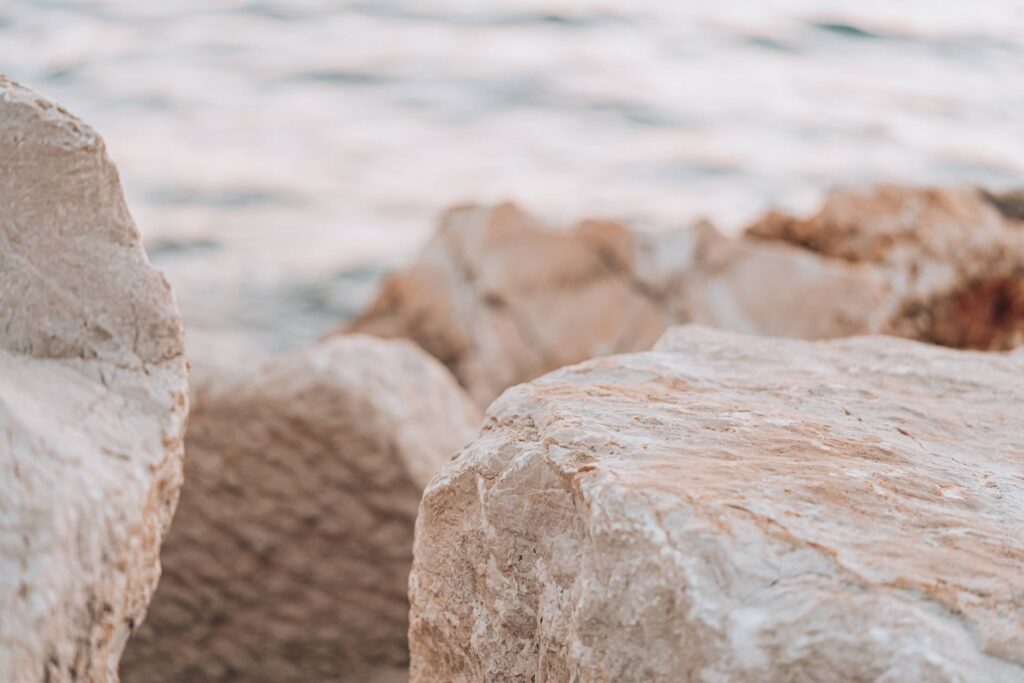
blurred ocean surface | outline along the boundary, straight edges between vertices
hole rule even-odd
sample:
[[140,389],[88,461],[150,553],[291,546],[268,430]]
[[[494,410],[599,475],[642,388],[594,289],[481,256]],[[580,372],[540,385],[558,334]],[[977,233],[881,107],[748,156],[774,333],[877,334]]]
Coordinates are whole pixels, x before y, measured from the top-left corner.
[[437,213],[451,203],[511,199],[558,225],[587,216],[619,217],[652,231],[686,224],[703,214],[732,234],[769,206],[811,211],[828,187],[881,181],[982,184],[997,188],[1020,185],[1024,176],[1024,1],[995,0],[955,3],[930,0],[632,1],[470,1],[177,0],[173,2],[0,0],[0,71],[64,104],[104,134],[152,259],[173,282],[189,327],[190,354],[225,361],[305,344],[363,305],[383,271],[408,259],[431,233]]

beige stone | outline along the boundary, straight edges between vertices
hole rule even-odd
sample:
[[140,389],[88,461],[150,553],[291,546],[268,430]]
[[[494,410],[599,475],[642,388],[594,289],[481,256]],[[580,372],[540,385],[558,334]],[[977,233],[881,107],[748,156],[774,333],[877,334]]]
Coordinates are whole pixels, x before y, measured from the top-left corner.
[[478,409],[442,365],[409,342],[350,335],[270,359],[251,372],[213,383],[197,397],[187,438],[186,485],[175,521],[163,550],[164,574],[145,625],[129,643],[121,670],[126,683],[242,681],[276,683],[319,681],[396,681],[405,678],[408,615],[407,578],[411,562],[413,526],[421,491],[433,473],[477,433],[480,417]]
[[606,354],[648,349],[669,324],[699,321],[743,332],[819,338],[845,335],[877,329],[886,316],[887,281],[872,268],[823,258],[788,245],[726,239],[708,225],[662,234],[641,234],[609,221],[586,221],[569,232],[546,228],[511,204],[494,207],[463,207],[447,212],[436,235],[410,267],[389,277],[372,307],[343,330],[412,339],[447,365],[478,402],[485,406],[505,388],[565,365]]
[[176,503],[181,482],[182,439],[187,408],[187,374],[180,320],[167,283],[148,263],[122,196],[117,174],[97,133],[61,108],[13,82],[0,78],[0,471],[0,680],[12,683],[75,681],[116,682],[119,657],[130,633],[142,620],[160,572],[158,551]]
[[1024,355],[961,352],[890,337],[865,337],[825,342],[746,337],[696,326],[672,329],[653,352],[595,359],[511,389],[490,407],[480,437],[441,470],[426,489],[417,522],[415,558],[410,584],[413,683],[489,681],[744,682],[840,681],[1010,683],[1024,680],[1024,450]]
[[864,190],[836,190],[817,214],[804,220],[773,211],[749,228],[749,236],[800,245],[820,254],[850,262],[875,264],[886,274],[900,303],[897,311],[880,331],[959,348],[1008,349],[1024,342],[1024,220],[1019,193],[996,195],[972,188],[919,188],[884,185]]

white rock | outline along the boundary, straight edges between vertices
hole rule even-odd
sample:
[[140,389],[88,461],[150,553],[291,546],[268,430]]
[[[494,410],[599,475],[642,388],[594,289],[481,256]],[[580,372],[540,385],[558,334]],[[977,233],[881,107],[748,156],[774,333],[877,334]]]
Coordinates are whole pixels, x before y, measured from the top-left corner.
[[180,320],[166,281],[148,263],[124,201],[116,172],[97,133],[58,106],[8,80],[0,79],[0,416],[0,680],[13,683],[72,681],[116,681],[119,656],[130,633],[142,620],[159,575],[159,546],[174,510],[181,481],[182,439],[187,408],[187,375]]
[[792,682],[895,681],[1009,683],[1024,680],[1024,485],[1021,473],[1024,414],[1024,356],[960,352],[893,338],[874,337],[822,342],[745,337],[704,328],[673,328],[652,352],[595,359],[509,390],[490,407],[481,436],[433,478],[421,505],[410,586],[412,681]]
[[698,321],[742,332],[820,338],[867,332],[880,327],[894,302],[887,295],[888,282],[872,268],[820,257],[789,245],[726,239],[709,226],[658,235],[644,235],[608,221],[586,221],[571,231],[547,229],[509,203],[493,207],[464,207],[447,212],[436,235],[410,267],[389,277],[372,307],[344,329],[387,337],[409,337],[447,365],[480,405],[486,405],[507,387],[566,365],[600,355],[648,349],[669,324]]

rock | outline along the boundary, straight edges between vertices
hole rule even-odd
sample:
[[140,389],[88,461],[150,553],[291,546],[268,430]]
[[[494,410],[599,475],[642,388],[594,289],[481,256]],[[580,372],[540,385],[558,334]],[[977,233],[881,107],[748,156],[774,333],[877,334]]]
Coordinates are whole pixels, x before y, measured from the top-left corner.
[[881,324],[886,313],[887,281],[871,268],[822,258],[788,245],[726,239],[708,225],[664,234],[643,235],[614,222],[586,221],[570,231],[547,229],[509,203],[493,207],[463,207],[447,212],[437,233],[412,266],[388,278],[374,304],[343,330],[411,339],[447,365],[475,399],[485,406],[507,387],[568,364],[601,355],[648,349],[669,324],[698,321],[744,332],[822,338],[869,331]]
[[1019,193],[992,194],[972,188],[937,189],[879,186],[866,191],[844,190],[833,193],[819,213],[806,221],[772,211],[747,231],[753,237],[796,244],[829,257],[878,265],[887,275],[900,302],[895,313],[879,330],[946,346],[990,350],[1009,349],[1024,342],[1024,224]]
[[[867,333],[879,329],[895,304],[887,279],[870,267],[821,258],[790,246],[729,239],[708,226],[698,230],[698,249],[693,258],[678,263],[672,288],[664,295],[674,322],[703,324],[747,334],[824,339]],[[647,272],[649,268],[640,264],[635,272]],[[657,237],[641,236],[642,241],[656,241]]]
[[818,216],[805,221],[772,212],[752,227],[743,239],[727,239],[707,224],[668,233],[644,234],[610,221],[585,221],[568,232],[546,228],[511,204],[455,208],[443,216],[440,229],[413,265],[389,277],[372,306],[340,331],[412,339],[447,365],[480,405],[486,405],[506,388],[568,364],[603,355],[646,349],[671,324],[698,323],[751,334],[820,339],[871,333],[887,333],[959,348],[1008,349],[1024,342],[1024,224],[1018,218],[1018,194],[995,195],[972,189],[920,189],[883,186],[866,193],[847,191],[834,193]]
[[509,390],[490,407],[480,437],[440,471],[427,488],[421,505],[410,586],[412,682],[525,681],[708,681],[751,682],[830,681],[1015,682],[1024,680],[1024,481],[1021,472],[1024,414],[1024,355],[960,352],[894,338],[870,337],[824,342],[745,337],[698,327],[672,329],[653,352],[595,359]]
[[407,579],[412,557],[413,524],[422,490],[433,473],[477,433],[479,411],[442,365],[410,343],[352,335],[272,358],[251,373],[215,384],[197,398],[187,438],[186,487],[163,553],[164,575],[146,623],[130,642],[121,670],[126,683],[237,681],[247,682],[376,681],[404,680],[407,663]]
[[0,78],[0,469],[0,681],[19,683],[72,681],[117,682],[118,661],[130,632],[141,622],[160,573],[159,547],[176,505],[181,480],[182,440],[187,409],[187,373],[180,320],[167,281],[149,265],[122,196],[117,173],[98,134],[60,107],[7,79]]

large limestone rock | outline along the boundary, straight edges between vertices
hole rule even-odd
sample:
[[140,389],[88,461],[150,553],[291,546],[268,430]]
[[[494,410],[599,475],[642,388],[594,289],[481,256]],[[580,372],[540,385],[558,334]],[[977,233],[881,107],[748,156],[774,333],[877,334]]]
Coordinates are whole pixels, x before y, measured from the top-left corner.
[[790,245],[728,240],[708,225],[660,235],[642,235],[613,222],[587,221],[568,232],[545,228],[509,203],[493,207],[463,207],[446,213],[438,232],[413,265],[389,278],[371,307],[344,330],[412,339],[447,365],[478,402],[485,406],[507,387],[554,369],[599,355],[648,349],[669,324],[694,321],[744,332],[818,338],[841,336],[878,329],[889,312],[888,281],[869,267],[824,258]]
[[197,398],[187,438],[186,485],[175,521],[163,550],[164,575],[146,623],[129,644],[121,670],[126,683],[239,681],[277,683],[320,681],[400,681],[406,676],[408,608],[407,579],[412,557],[413,524],[422,490],[433,473],[478,432],[478,409],[442,365],[409,342],[353,335],[273,358],[248,375],[214,384]]
[[771,211],[747,231],[753,237],[796,244],[829,257],[880,266],[901,303],[882,331],[958,348],[1009,349],[1024,342],[1024,214],[1019,193],[995,195],[972,188],[939,189],[881,186],[865,190],[843,190],[832,193],[819,213],[805,220]]
[[426,489],[417,524],[415,559],[410,584],[413,682],[528,681],[704,682],[881,681],[1011,683],[1024,680],[1024,433],[1024,355],[961,352],[894,338],[872,337],[823,342],[744,337],[701,327],[672,329],[653,352],[596,359],[511,389],[490,407],[481,436],[441,470]]
[[181,481],[182,441],[187,405],[187,380],[180,321],[166,280],[149,265],[121,194],[117,173],[95,131],[42,97],[0,77],[0,680],[5,682],[116,681],[119,657],[130,632],[142,621],[160,572],[158,551],[175,506]]

